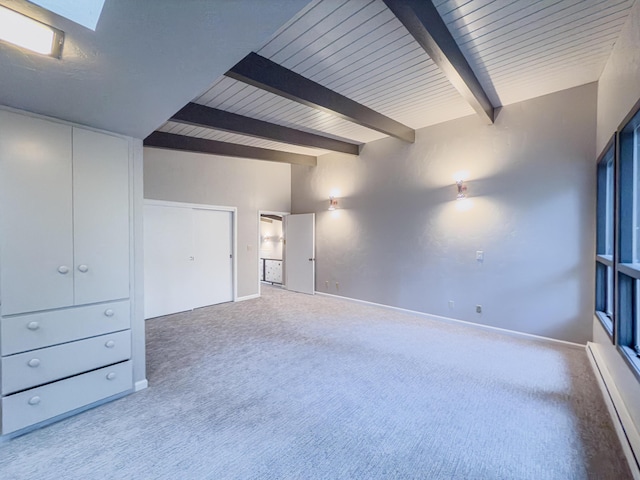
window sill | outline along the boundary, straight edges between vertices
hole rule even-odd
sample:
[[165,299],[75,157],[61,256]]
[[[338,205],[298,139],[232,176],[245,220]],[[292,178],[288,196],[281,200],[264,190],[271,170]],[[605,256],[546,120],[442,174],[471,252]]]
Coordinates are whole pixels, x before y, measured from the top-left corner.
[[624,346],[618,346],[618,349],[624,359],[629,366],[638,381],[640,381],[640,359],[634,350],[628,347]]
[[600,311],[596,311],[595,316],[597,317],[610,338],[613,342],[613,323],[611,318],[604,312]]

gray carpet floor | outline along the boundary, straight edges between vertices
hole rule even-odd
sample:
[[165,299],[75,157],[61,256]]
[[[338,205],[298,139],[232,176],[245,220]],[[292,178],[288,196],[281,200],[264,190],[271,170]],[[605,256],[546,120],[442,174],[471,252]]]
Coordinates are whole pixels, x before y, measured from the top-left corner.
[[584,479],[623,480],[631,477],[585,352],[559,345],[523,340],[461,326],[439,323],[407,314],[326,297],[301,295],[264,285],[262,298],[148,320],[147,329],[149,388],[0,445],[0,477],[4,479]]

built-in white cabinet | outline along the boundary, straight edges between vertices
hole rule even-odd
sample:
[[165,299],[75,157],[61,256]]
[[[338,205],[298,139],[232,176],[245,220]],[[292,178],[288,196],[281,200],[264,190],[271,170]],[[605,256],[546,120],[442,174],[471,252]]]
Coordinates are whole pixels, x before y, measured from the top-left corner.
[[0,109],[0,375],[2,434],[10,433],[132,388],[131,360],[130,253],[130,162],[129,139]]
[[0,280],[3,315],[22,313],[123,298],[129,296],[129,166],[128,143],[125,139],[0,110],[0,230],[2,234]]

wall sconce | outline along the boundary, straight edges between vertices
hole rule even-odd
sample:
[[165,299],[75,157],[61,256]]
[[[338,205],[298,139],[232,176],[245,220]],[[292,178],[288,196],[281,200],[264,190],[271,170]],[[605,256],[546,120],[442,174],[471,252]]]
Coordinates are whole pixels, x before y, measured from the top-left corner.
[[466,198],[467,187],[465,183],[464,184],[464,180],[461,179],[456,181],[457,189],[457,194],[456,199],[458,200],[462,200]]
[[329,199],[329,206],[328,210],[331,211],[337,210],[336,209],[338,205],[338,201],[334,196],[330,196]]

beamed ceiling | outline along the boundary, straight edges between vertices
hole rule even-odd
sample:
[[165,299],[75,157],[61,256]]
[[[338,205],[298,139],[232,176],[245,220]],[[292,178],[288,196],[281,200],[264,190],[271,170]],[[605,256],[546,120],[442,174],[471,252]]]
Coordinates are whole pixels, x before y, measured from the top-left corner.
[[65,31],[65,43],[61,60],[36,55],[0,41],[0,104],[146,140],[146,145],[292,163],[315,164],[318,156],[334,151],[356,155],[364,143],[389,136],[407,144],[414,140],[416,129],[470,115],[489,124],[502,106],[598,80],[635,0],[235,0],[231,1],[107,0],[94,32],[25,0],[0,0],[2,4]]
[[146,145],[313,165],[317,156],[337,151],[356,155],[361,144],[389,136],[413,143],[416,129],[473,114],[491,124],[497,107],[598,80],[634,0],[413,0],[315,0],[292,19],[262,46],[248,55],[146,139]]

